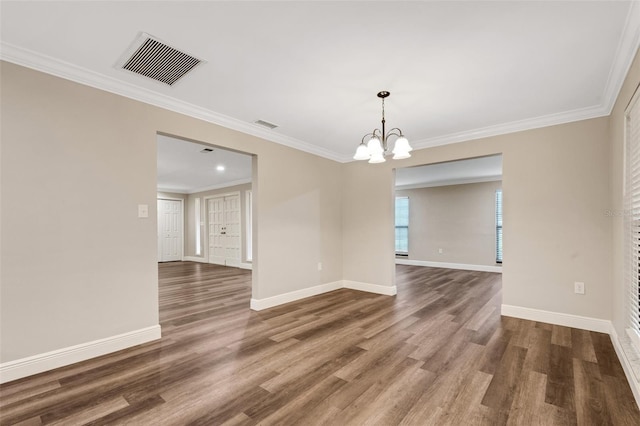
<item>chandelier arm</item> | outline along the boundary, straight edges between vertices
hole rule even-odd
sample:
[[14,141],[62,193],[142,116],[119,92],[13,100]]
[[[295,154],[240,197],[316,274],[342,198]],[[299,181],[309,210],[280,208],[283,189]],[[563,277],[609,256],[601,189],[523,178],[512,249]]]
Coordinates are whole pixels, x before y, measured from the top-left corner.
[[373,130],[373,132],[365,134],[362,139],[361,142],[361,143],[365,143],[365,138],[369,137],[367,136],[376,137],[380,137],[378,138],[383,139],[377,134],[381,134],[380,130],[376,128],[376,129]]
[[[404,136],[402,130],[399,128],[393,128],[388,131],[390,132],[387,132],[387,137],[394,135],[400,137]],[[400,133],[395,133],[393,132],[397,130]]]
[[365,134],[362,139],[361,142],[362,143],[364,144],[365,142],[365,138],[367,138],[367,136],[374,136],[374,133],[367,133],[369,134]]

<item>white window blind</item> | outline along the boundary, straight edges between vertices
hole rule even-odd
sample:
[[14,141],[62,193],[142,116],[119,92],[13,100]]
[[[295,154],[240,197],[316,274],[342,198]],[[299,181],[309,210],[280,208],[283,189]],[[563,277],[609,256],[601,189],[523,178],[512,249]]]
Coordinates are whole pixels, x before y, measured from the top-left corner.
[[196,256],[200,256],[201,254],[201,213],[200,198],[195,198],[194,205],[194,214],[195,212],[194,219],[195,227],[194,231],[195,235],[195,252]]
[[626,115],[625,143],[626,147],[625,160],[624,211],[622,215],[624,219],[625,253],[624,280],[626,285],[627,299],[628,333],[636,347],[640,350],[640,246],[640,106],[637,101],[637,95],[633,99],[627,110]]
[[246,204],[245,202],[246,210],[246,255],[247,261],[252,261],[252,254],[253,250],[252,245],[252,191],[246,191]]
[[408,254],[408,238],[409,216],[409,197],[396,197],[395,204],[395,250],[397,254]]
[[502,190],[497,190],[495,199],[496,205],[496,263],[502,263],[503,248],[502,239],[503,232],[502,231]]

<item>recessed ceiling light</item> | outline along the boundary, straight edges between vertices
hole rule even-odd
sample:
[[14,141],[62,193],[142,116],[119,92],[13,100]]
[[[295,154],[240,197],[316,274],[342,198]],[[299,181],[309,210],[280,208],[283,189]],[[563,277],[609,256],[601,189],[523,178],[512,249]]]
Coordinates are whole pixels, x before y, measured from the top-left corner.
[[225,166],[223,165],[218,165],[216,168],[217,171],[221,172],[225,170]]

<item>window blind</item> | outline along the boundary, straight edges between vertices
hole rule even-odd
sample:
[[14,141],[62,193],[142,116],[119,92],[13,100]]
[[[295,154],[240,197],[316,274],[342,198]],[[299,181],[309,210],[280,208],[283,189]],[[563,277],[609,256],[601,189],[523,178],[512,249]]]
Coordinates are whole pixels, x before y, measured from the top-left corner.
[[637,101],[637,96],[635,96],[626,113],[625,143],[626,145],[625,160],[624,210],[621,214],[624,218],[625,254],[624,281],[627,293],[627,311],[628,333],[639,350],[640,348],[640,215],[640,106]]
[[497,190],[495,199],[496,205],[495,212],[496,210],[496,263],[502,263],[503,246],[502,241],[502,234],[503,236],[502,227],[502,190]]
[[408,238],[409,216],[409,197],[396,197],[395,204],[395,251],[399,254],[408,254]]

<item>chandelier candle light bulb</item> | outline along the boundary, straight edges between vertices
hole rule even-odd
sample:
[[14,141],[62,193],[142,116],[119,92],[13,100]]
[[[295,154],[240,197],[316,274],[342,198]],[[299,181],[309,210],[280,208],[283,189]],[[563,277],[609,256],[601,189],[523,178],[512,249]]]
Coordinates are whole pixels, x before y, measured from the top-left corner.
[[[384,101],[391,93],[387,91],[380,91],[377,95],[382,101],[382,130],[376,129],[371,133],[364,135],[359,145],[353,158],[355,160],[369,160],[368,163],[381,163],[386,161],[384,156],[389,154],[388,141],[391,136],[397,137],[393,151],[393,159],[405,159],[411,157],[412,148],[407,139],[399,128],[394,128],[385,134],[385,120]],[[365,139],[369,137],[368,141],[365,145]]]

